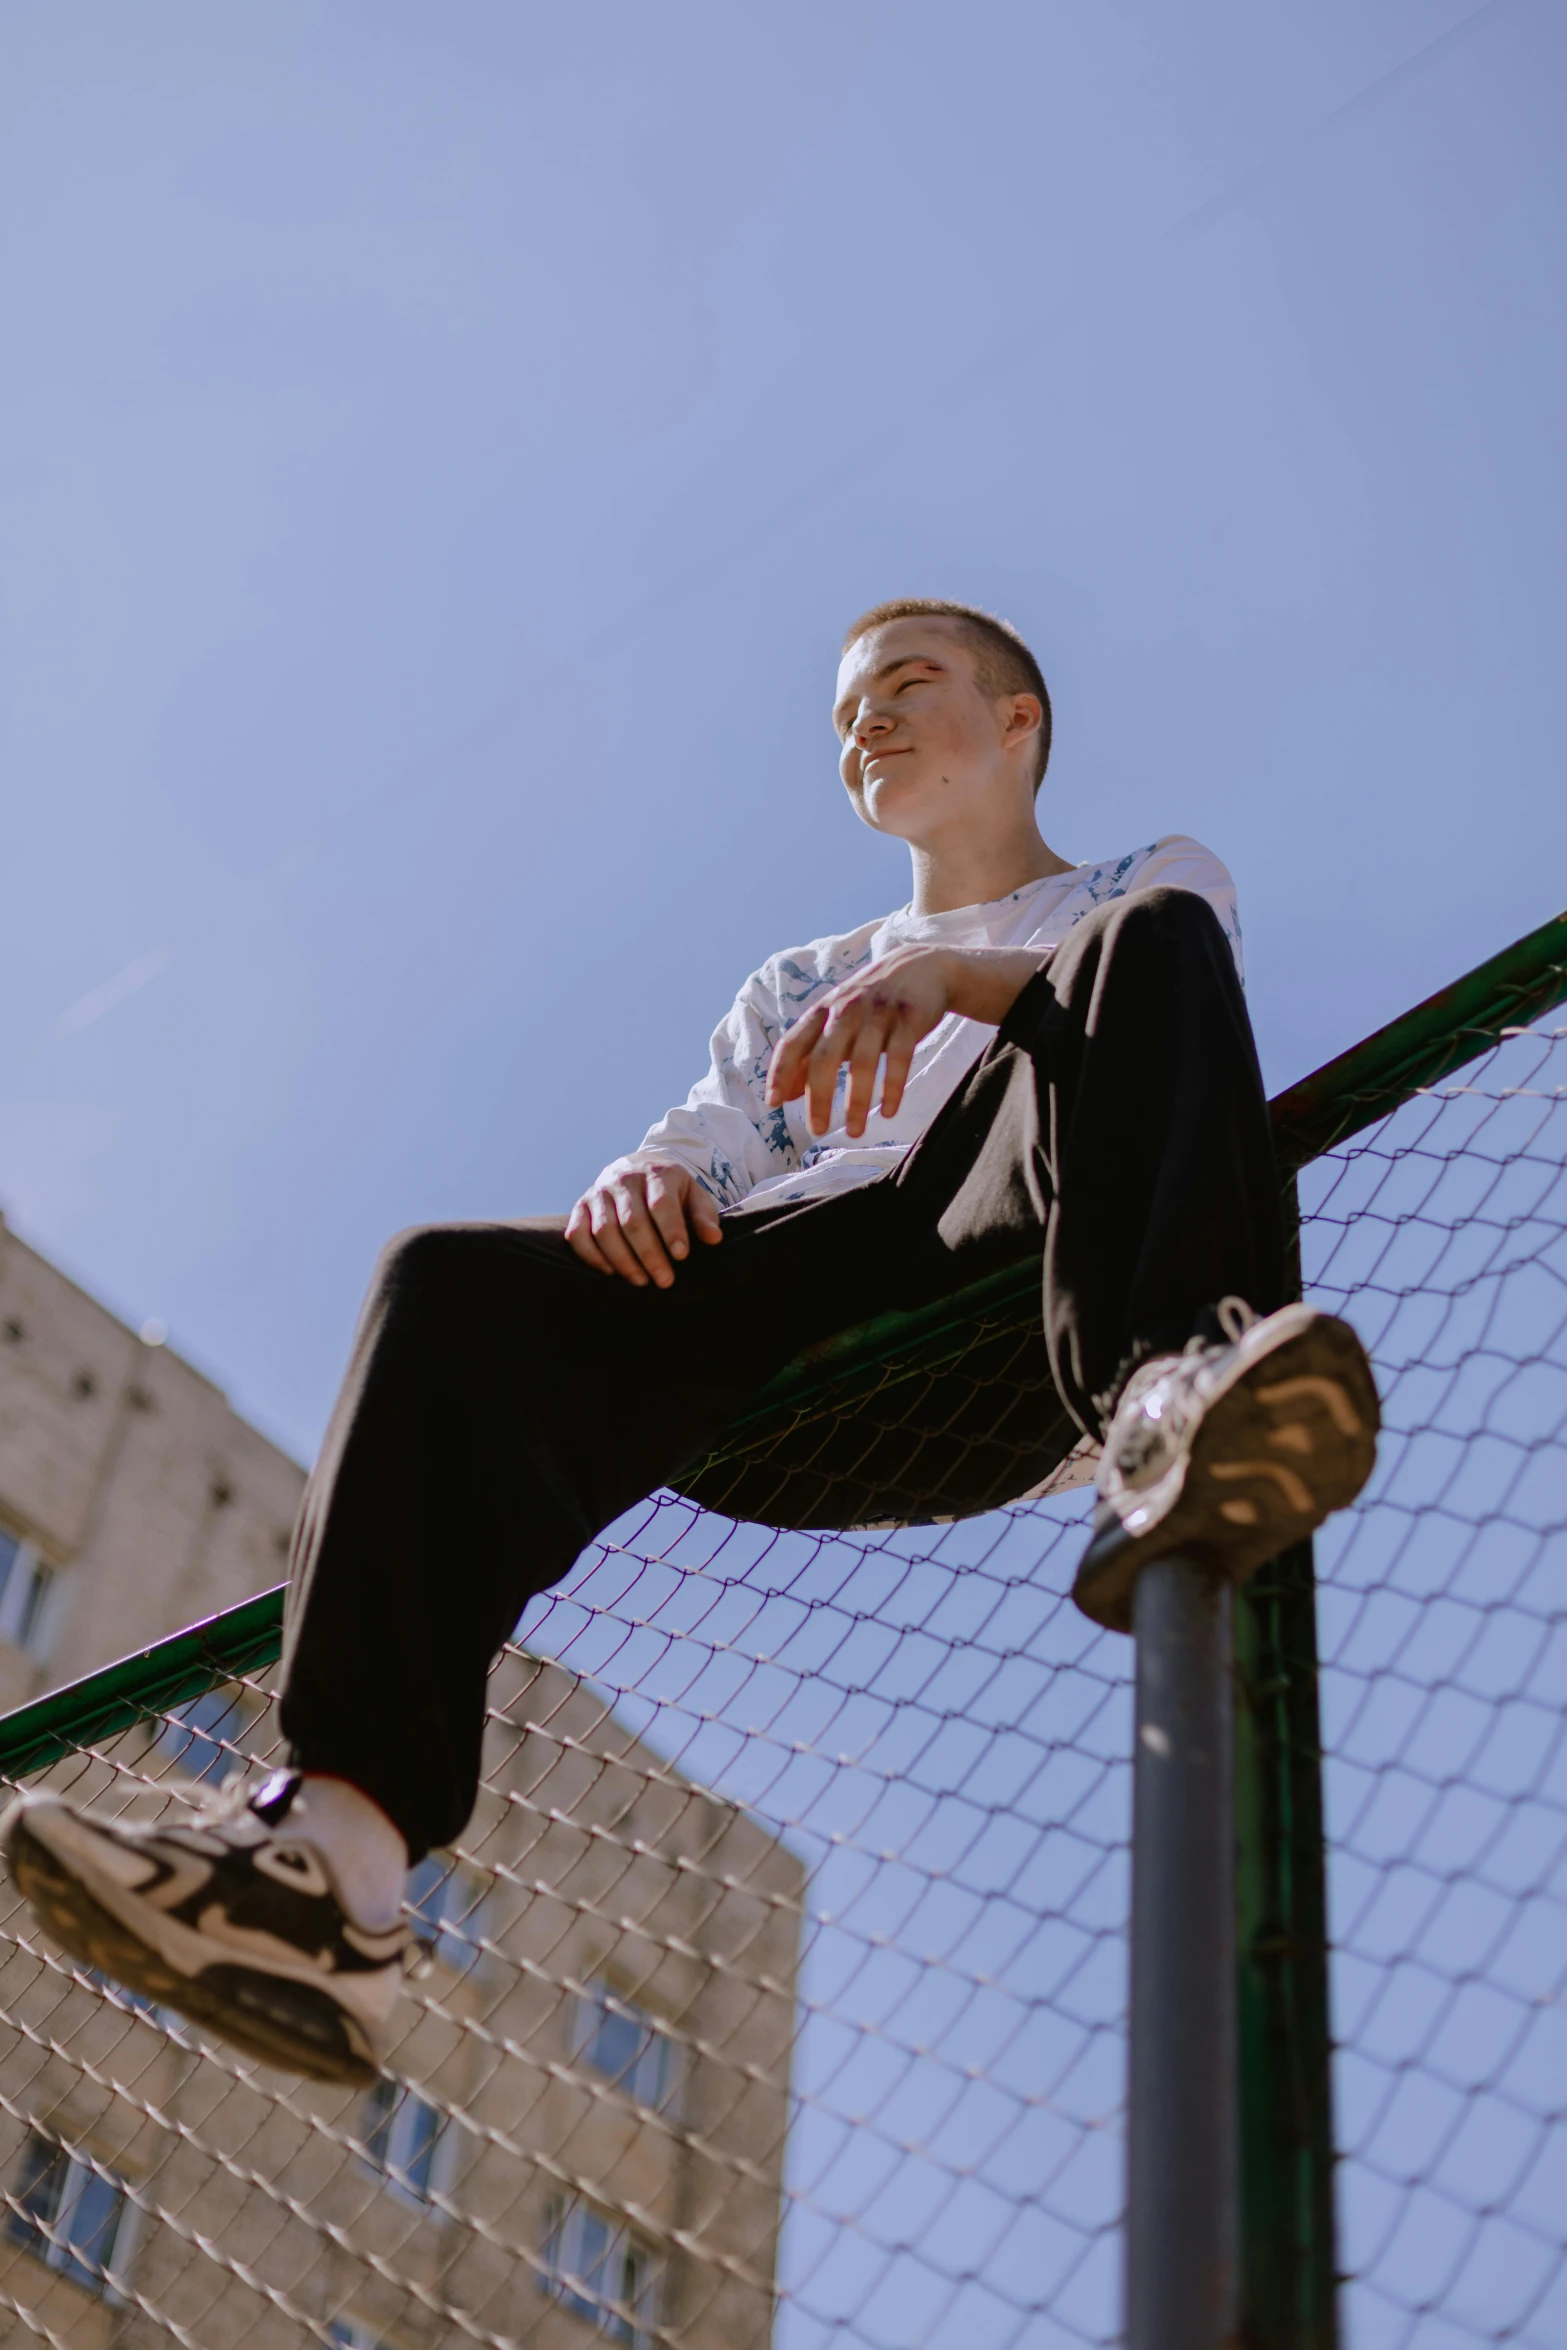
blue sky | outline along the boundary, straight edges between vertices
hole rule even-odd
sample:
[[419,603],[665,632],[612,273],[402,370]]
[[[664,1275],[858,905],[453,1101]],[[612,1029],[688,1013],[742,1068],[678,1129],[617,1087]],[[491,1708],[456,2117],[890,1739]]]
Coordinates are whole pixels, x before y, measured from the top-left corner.
[[890,593],[957,593],[1006,612],[1040,651],[1058,708],[1044,829],[1073,858],[1189,830],[1237,873],[1264,1064],[1278,1086],[1560,907],[1566,823],[1556,700],[1563,599],[1563,16],[1543,0],[1319,0],[1319,5],[798,0],[791,9],[413,0],[16,4],[3,31],[5,719],[7,766],[0,1198],[19,1227],[137,1322],[150,1315],[298,1453],[313,1449],[378,1242],[410,1220],[554,1210],[686,1086],[736,982],[769,951],[902,902],[900,853],[857,828],[843,803],[826,722],[837,633],[855,609]]

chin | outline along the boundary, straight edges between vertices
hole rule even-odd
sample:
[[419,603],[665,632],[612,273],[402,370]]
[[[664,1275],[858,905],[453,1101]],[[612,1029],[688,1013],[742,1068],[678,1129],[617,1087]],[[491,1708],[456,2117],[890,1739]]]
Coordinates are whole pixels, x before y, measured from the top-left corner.
[[928,780],[918,775],[901,775],[893,773],[863,789],[861,802],[864,819],[872,828],[894,837],[904,837],[910,829],[919,827],[921,818],[932,815],[937,794],[932,792]]

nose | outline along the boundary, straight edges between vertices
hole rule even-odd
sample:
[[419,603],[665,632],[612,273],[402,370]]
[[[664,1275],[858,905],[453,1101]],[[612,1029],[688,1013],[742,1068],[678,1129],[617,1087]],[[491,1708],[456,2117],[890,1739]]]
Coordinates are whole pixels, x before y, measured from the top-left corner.
[[862,749],[871,741],[885,735],[891,728],[894,722],[891,712],[863,702],[849,730],[855,742]]

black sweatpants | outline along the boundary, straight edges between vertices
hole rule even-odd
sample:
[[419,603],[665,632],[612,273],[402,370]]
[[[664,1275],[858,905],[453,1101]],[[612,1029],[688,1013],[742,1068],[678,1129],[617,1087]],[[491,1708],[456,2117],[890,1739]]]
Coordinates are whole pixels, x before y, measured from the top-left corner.
[[1080,923],[1021,994],[982,1058],[897,1169],[855,1190],[801,1205],[725,1214],[721,1244],[694,1247],[670,1289],[638,1288],[583,1265],[556,1218],[422,1228],[396,1238],[380,1263],[296,1535],[281,1720],[298,1767],[341,1774],[379,1802],[419,1855],[462,1830],[478,1790],[487,1673],[529,1598],[563,1578],[584,1546],[622,1511],[699,1459],[760,1386],[809,1343],[889,1309],[921,1306],[1031,1254],[1043,1267],[1041,1343],[1051,1392],[1031,1484],[1085,1431],[1098,1434],[1126,1369],[1149,1352],[1179,1349],[1221,1296],[1237,1293],[1263,1313],[1283,1301],[1283,1249],[1269,1122],[1250,1026],[1229,948],[1206,900],[1163,888],[1108,903]]

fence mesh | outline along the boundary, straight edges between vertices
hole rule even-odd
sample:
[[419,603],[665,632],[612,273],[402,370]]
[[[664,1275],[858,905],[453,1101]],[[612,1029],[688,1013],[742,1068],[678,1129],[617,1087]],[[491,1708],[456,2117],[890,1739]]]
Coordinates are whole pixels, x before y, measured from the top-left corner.
[[1319,1536],[1318,1555],[1343,2268],[1352,2342],[1436,2350],[1478,2342],[1559,2345],[1567,2339],[1567,1749],[1567,1028],[1510,1034],[1493,1052],[1303,1173],[1305,1267],[1312,1293],[1352,1312],[1378,1363],[1385,1427],[1379,1473],[1364,1505]]
[[[1118,2329],[1131,1647],[1089,1625],[1066,1601],[1085,1497],[1068,1492],[949,1524],[831,1535],[764,1529],[664,1493],[624,1520],[524,1622],[495,1676],[483,1799],[468,1833],[412,1887],[428,1950],[386,2078],[370,2093],[313,2089],[239,2059],[64,1962],[0,1888],[0,2308],[18,2339],[205,2350],[447,2345],[778,2350],[1043,2350],[1113,2341]],[[1319,1543],[1345,2310],[1356,2350],[1567,2340],[1562,1569],[1567,1401],[1563,1030],[1519,1034],[1302,1175],[1307,1290],[1350,1312],[1377,1356],[1388,1426],[1374,1487]],[[265,1672],[56,1761],[49,1782],[141,1814],[267,1761],[275,1739]],[[889,1427],[898,1420],[896,1365],[871,1379]],[[905,1392],[930,1402],[930,1348]]]

